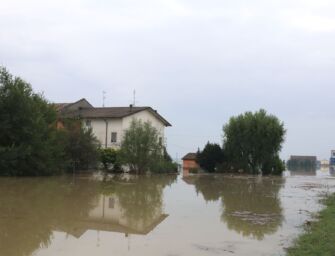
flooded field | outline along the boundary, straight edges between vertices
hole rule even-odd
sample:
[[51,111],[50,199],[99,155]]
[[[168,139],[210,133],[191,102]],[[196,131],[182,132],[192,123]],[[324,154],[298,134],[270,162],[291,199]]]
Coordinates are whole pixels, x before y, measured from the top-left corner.
[[112,177],[106,182],[99,181],[99,177],[37,178],[0,178],[0,255],[9,256],[39,256],[138,255],[154,256],[159,255],[170,256],[195,255],[285,255],[285,249],[302,231],[302,227],[320,208],[319,199],[327,193],[335,192],[335,179],[325,173],[312,176],[291,175],[287,172],[286,177],[230,177],[219,175],[190,176],[184,177],[168,175],[145,177],[123,176]]

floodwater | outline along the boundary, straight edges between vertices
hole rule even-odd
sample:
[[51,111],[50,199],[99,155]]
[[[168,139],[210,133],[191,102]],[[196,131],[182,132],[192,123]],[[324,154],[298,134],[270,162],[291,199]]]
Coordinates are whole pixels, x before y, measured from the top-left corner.
[[119,255],[172,256],[193,255],[285,255],[285,250],[303,230],[303,224],[322,208],[318,201],[326,194],[334,191],[335,179],[326,173],[311,176],[291,175],[287,172],[286,177],[231,177],[220,175],[198,175],[185,177],[170,175],[143,176],[139,177],[125,175],[112,177],[106,181],[101,181],[100,176],[90,177],[28,178],[0,178],[0,256],[6,256],[78,256],[98,255],[102,256]]

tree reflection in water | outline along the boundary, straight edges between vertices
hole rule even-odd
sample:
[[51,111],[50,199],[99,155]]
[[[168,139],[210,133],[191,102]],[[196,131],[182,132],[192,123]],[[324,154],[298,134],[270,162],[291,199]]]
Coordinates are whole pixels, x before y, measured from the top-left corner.
[[105,210],[106,215],[105,219],[109,219],[111,222],[114,218],[122,228],[123,227],[125,233],[146,234],[149,232],[164,219],[168,216],[163,213],[163,190],[166,186],[171,184],[176,181],[176,175],[152,175],[150,176],[127,176],[131,178],[127,179],[121,176],[115,176],[107,182],[103,183],[102,190],[103,195],[108,197],[108,200],[113,202],[113,207]]
[[90,182],[81,182],[81,185],[71,184],[70,180],[49,178],[23,179],[7,178],[9,179],[0,179],[0,255],[13,256],[26,256],[30,255],[37,249],[41,247],[47,247],[50,243],[53,231],[62,229],[71,230],[76,218],[85,218],[92,206],[92,200],[96,192],[95,186]]
[[231,177],[219,175],[204,175],[202,176],[194,176],[184,177],[185,182],[194,184],[196,189],[197,193],[201,193],[206,201],[216,201],[221,199],[222,209],[221,220],[226,223],[228,228],[236,231],[244,236],[252,237],[259,240],[263,239],[265,235],[275,233],[283,220],[282,210],[278,194],[280,189],[283,185],[285,180],[281,177]]

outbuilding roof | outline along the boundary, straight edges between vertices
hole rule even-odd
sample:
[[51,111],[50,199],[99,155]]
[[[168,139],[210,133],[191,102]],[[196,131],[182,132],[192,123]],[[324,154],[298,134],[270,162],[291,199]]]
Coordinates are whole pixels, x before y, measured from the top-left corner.
[[317,159],[317,157],[315,156],[309,156],[295,155],[291,155],[290,160],[300,160],[304,161],[305,160],[316,161]]
[[197,154],[195,153],[189,153],[185,155],[182,159],[183,160],[196,160],[197,156]]

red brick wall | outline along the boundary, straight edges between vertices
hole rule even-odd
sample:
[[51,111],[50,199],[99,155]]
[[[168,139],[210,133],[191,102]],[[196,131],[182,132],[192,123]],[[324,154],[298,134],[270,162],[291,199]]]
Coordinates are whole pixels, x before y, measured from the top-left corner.
[[195,160],[183,160],[183,168],[186,169],[195,168],[199,168],[199,167]]

